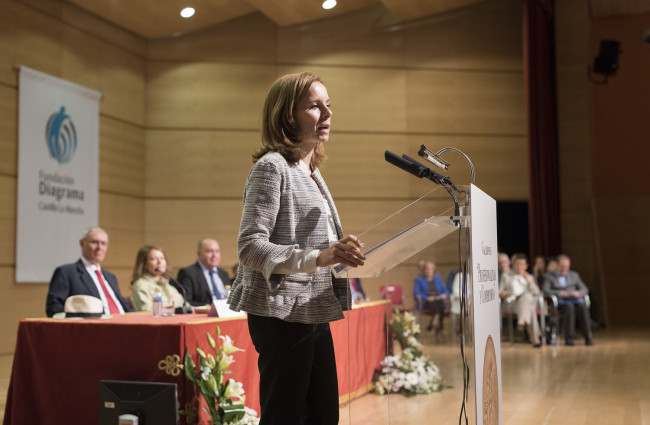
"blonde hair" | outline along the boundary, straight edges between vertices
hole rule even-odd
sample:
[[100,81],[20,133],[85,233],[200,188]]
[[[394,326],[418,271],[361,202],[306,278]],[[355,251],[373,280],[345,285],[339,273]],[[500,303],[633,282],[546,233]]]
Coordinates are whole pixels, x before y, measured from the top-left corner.
[[[262,147],[255,152],[252,157],[254,163],[268,152],[278,152],[290,163],[297,163],[301,158],[303,153],[299,145],[301,141],[298,133],[299,129],[295,119],[294,113],[297,103],[307,94],[309,89],[314,82],[322,82],[318,76],[309,72],[301,72],[282,76],[273,83],[265,100],[262,115]],[[317,143],[309,165],[315,170],[326,158],[323,143]]]

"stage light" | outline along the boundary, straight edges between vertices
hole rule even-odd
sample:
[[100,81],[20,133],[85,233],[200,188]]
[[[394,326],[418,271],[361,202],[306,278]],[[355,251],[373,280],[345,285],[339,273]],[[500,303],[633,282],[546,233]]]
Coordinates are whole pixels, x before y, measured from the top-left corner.
[[323,8],[328,10],[333,8],[337,5],[337,1],[335,0],[325,0],[322,4],[322,6]]
[[185,7],[180,13],[180,15],[184,18],[188,18],[194,15],[195,13],[195,9],[191,7]]

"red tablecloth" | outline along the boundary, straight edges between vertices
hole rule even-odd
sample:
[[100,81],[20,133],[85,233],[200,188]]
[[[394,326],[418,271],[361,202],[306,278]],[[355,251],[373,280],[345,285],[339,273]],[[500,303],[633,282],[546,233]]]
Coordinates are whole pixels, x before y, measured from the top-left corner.
[[[171,382],[177,383],[181,411],[198,410],[191,405],[194,389],[177,365],[183,358],[186,349],[195,356],[197,346],[211,353],[206,337],[207,331],[215,335],[216,326],[220,327],[222,335],[229,335],[236,346],[246,351],[233,353],[235,361],[230,367],[231,377],[243,383],[247,406],[259,411],[257,355],[250,339],[245,318],[215,319],[202,315],[184,315],[154,318],[148,313],[135,313],[106,319],[63,320],[53,319],[24,319],[20,323],[4,419],[4,425],[93,425],[98,423],[97,385],[100,380]],[[369,391],[373,373],[386,353],[386,332],[384,319],[387,309],[384,302],[373,302],[346,312],[346,319],[331,324],[337,360],[340,402],[344,403]],[[209,418],[198,406],[199,424],[207,424]],[[185,423],[185,416],[181,414],[181,423]]]

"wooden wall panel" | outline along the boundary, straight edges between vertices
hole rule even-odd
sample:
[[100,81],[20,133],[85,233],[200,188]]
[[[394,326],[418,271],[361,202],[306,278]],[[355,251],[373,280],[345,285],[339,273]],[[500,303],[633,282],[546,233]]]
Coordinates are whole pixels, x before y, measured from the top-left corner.
[[15,176],[17,173],[17,124],[18,120],[17,111],[17,90],[13,87],[0,85],[0,175],[10,175]]
[[[13,3],[19,3],[28,5],[28,8],[36,10],[50,17],[56,21],[63,22],[65,26],[74,28],[90,34],[109,43],[131,52],[142,56],[146,51],[146,43],[144,39],[130,32],[125,31],[118,27],[99,17],[89,13],[68,2],[44,0],[14,0]],[[26,10],[23,6],[15,6]]]
[[253,165],[251,155],[261,144],[261,137],[258,131],[199,131],[149,130],[147,134],[147,154],[145,163],[147,186],[147,197],[166,198],[241,198],[244,186],[250,167]]
[[17,80],[17,74],[15,67],[17,63],[16,52],[16,36],[17,32],[14,26],[11,22],[13,17],[6,9],[4,2],[0,4],[0,84],[12,86],[16,86]]
[[[143,58],[147,51],[147,43],[145,39],[131,32],[122,29],[100,18],[90,14],[68,2],[63,3],[60,17],[66,23],[82,31],[89,33],[98,38],[107,42],[121,50],[127,51]],[[36,0],[42,3],[46,2],[50,3],[50,0]],[[28,0],[34,2],[34,0]]]
[[141,198],[100,192],[99,207],[99,225],[108,233],[110,247],[107,253],[105,261],[107,267],[133,267],[137,250],[142,246],[144,238],[144,204]]
[[[55,76],[61,76],[61,59],[64,48],[62,41],[64,29],[60,23],[48,16],[37,13],[14,2],[2,2],[0,7],[4,9],[0,15],[5,15],[8,20],[8,27],[15,35],[13,48],[15,62],[3,66],[24,65]],[[16,86],[17,84],[17,73],[16,75]]]
[[225,199],[211,200],[184,200],[173,199],[169,200],[145,200],[146,243],[160,245],[164,248],[170,262],[176,273],[179,267],[184,267],[196,261],[197,244],[200,239],[207,237],[213,237],[219,241],[222,255],[221,266],[230,272],[230,267],[238,262],[236,245],[241,217],[242,205],[241,199],[229,200]]
[[[298,64],[305,66],[315,66],[348,65],[386,68],[390,67],[401,68],[405,64],[404,31],[388,31],[384,26],[384,22],[394,23],[394,20],[382,5],[376,5],[332,19],[317,21],[296,26],[286,27],[278,29],[277,61],[281,63]],[[307,32],[310,37],[304,37]]]
[[213,61],[266,64],[274,62],[276,57],[277,36],[278,28],[272,21],[260,13],[254,13],[204,30],[182,36],[153,40],[148,43],[147,56],[149,60],[182,61]]
[[332,119],[332,129],[329,141],[325,144],[325,151],[328,157],[321,170],[329,189],[335,199],[357,199],[361,202],[367,199],[382,199],[405,198],[410,196],[410,186],[414,178],[385,161],[383,153],[387,150],[396,153],[407,152],[407,138],[401,134],[370,134],[346,132],[337,132],[338,122],[336,112]]
[[145,108],[145,81],[146,69],[145,62],[142,58],[116,48],[110,45],[105,45],[103,49],[103,58],[101,70],[102,80],[100,90],[103,95],[101,105],[101,113],[132,123],[140,125],[144,124]]
[[[0,175],[0,201],[3,207],[0,211],[0,266],[15,266],[16,222],[17,182],[15,176],[8,176]],[[10,279],[13,283],[14,278]]]
[[295,66],[280,66],[278,70],[280,75],[308,70],[320,76],[327,88],[330,96],[333,113],[333,131],[351,131],[367,133],[402,132],[407,130],[406,76],[404,71],[399,69],[327,67],[319,66],[293,65]]
[[395,17],[401,20],[416,20],[421,17],[433,14],[442,14],[447,13],[451,10],[465,7],[485,0],[438,0],[434,2],[428,1],[419,1],[411,2],[399,0],[381,0]]
[[45,317],[45,311],[46,295],[49,286],[41,284],[14,284],[15,270],[14,266],[0,265],[0,281],[2,285],[0,300],[0,310],[2,319],[0,322],[0,354],[12,353],[15,348],[18,324],[21,319],[28,317]]
[[276,76],[275,67],[270,65],[251,66],[246,64],[211,63],[200,62],[182,63],[148,62],[146,107],[147,117],[146,122],[148,127],[158,128],[211,129],[257,129],[263,102],[269,87]]
[[[529,194],[528,175],[528,153],[526,135],[459,135],[433,134],[431,135],[410,135],[408,156],[417,157],[417,152],[423,144],[434,152],[446,147],[453,147],[459,149],[469,157],[475,168],[476,185],[497,200],[521,200],[528,199]],[[449,176],[456,185],[469,185],[471,181],[469,166],[463,156],[456,152],[450,151],[442,154],[442,158],[451,163],[446,173],[440,170],[425,160],[421,160],[424,164],[441,173]]]
[[431,132],[453,134],[493,134],[522,135],[526,134],[526,121],[524,103],[523,73],[470,72],[436,71],[414,71],[407,71],[407,106],[408,130],[414,132]]
[[[126,30],[143,36],[149,39],[174,36],[183,33],[194,31],[198,28],[213,25],[256,11],[248,2],[224,0],[197,3],[189,2],[182,3],[174,2],[164,4],[157,0],[142,0],[137,2],[114,0],[106,2],[91,0],[71,0],[67,3],[73,3],[93,14],[100,16],[117,23]],[[182,18],[178,13],[186,6],[193,6],[197,8],[197,13],[189,19]]]
[[145,189],[145,131],[140,127],[106,117],[100,117],[100,191],[143,197]]
[[144,96],[144,59],[131,52],[127,52],[109,43],[83,31],[64,25],[59,21],[46,15],[35,12],[12,1],[0,3],[0,20],[3,33],[3,41],[0,45],[2,64],[0,74],[1,80],[17,87],[17,73],[13,67],[20,65],[25,65],[45,73],[68,80],[101,92],[104,96],[100,106],[102,114],[109,114],[127,121],[141,124],[143,120]]
[[[445,14],[427,18],[405,25],[405,49],[403,66],[411,68],[426,68],[450,70],[523,71],[522,50],[522,1],[499,0],[486,2]],[[391,28],[399,28],[398,24]]]
[[67,28],[64,33],[63,42],[65,47],[62,53],[61,65],[63,70],[61,77],[96,90],[102,94],[100,106],[102,114],[140,125],[144,123],[145,67],[144,59],[82,32],[72,28]]
[[132,287],[131,282],[132,278],[135,260],[138,247],[133,252],[133,257],[132,264],[123,266],[117,266],[113,265],[107,268],[111,273],[115,274],[118,281],[118,285],[120,289],[121,294],[125,297],[131,297]]
[[617,325],[650,325],[650,320],[645,309],[646,301],[650,295],[647,276],[647,259],[650,255],[650,248],[647,242],[650,238],[650,216],[647,212],[650,208],[650,196],[642,195],[632,196],[610,195],[596,198],[595,206],[602,251],[605,288],[611,323]]

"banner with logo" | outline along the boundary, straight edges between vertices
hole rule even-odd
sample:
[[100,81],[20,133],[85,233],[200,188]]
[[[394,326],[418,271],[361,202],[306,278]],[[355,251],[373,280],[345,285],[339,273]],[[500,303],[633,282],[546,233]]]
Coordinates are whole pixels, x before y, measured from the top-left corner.
[[85,228],[98,225],[99,107],[100,93],[64,80],[21,66],[19,76],[17,216],[16,255],[16,282],[49,282],[54,269],[59,265],[76,261],[80,256],[79,241]]

